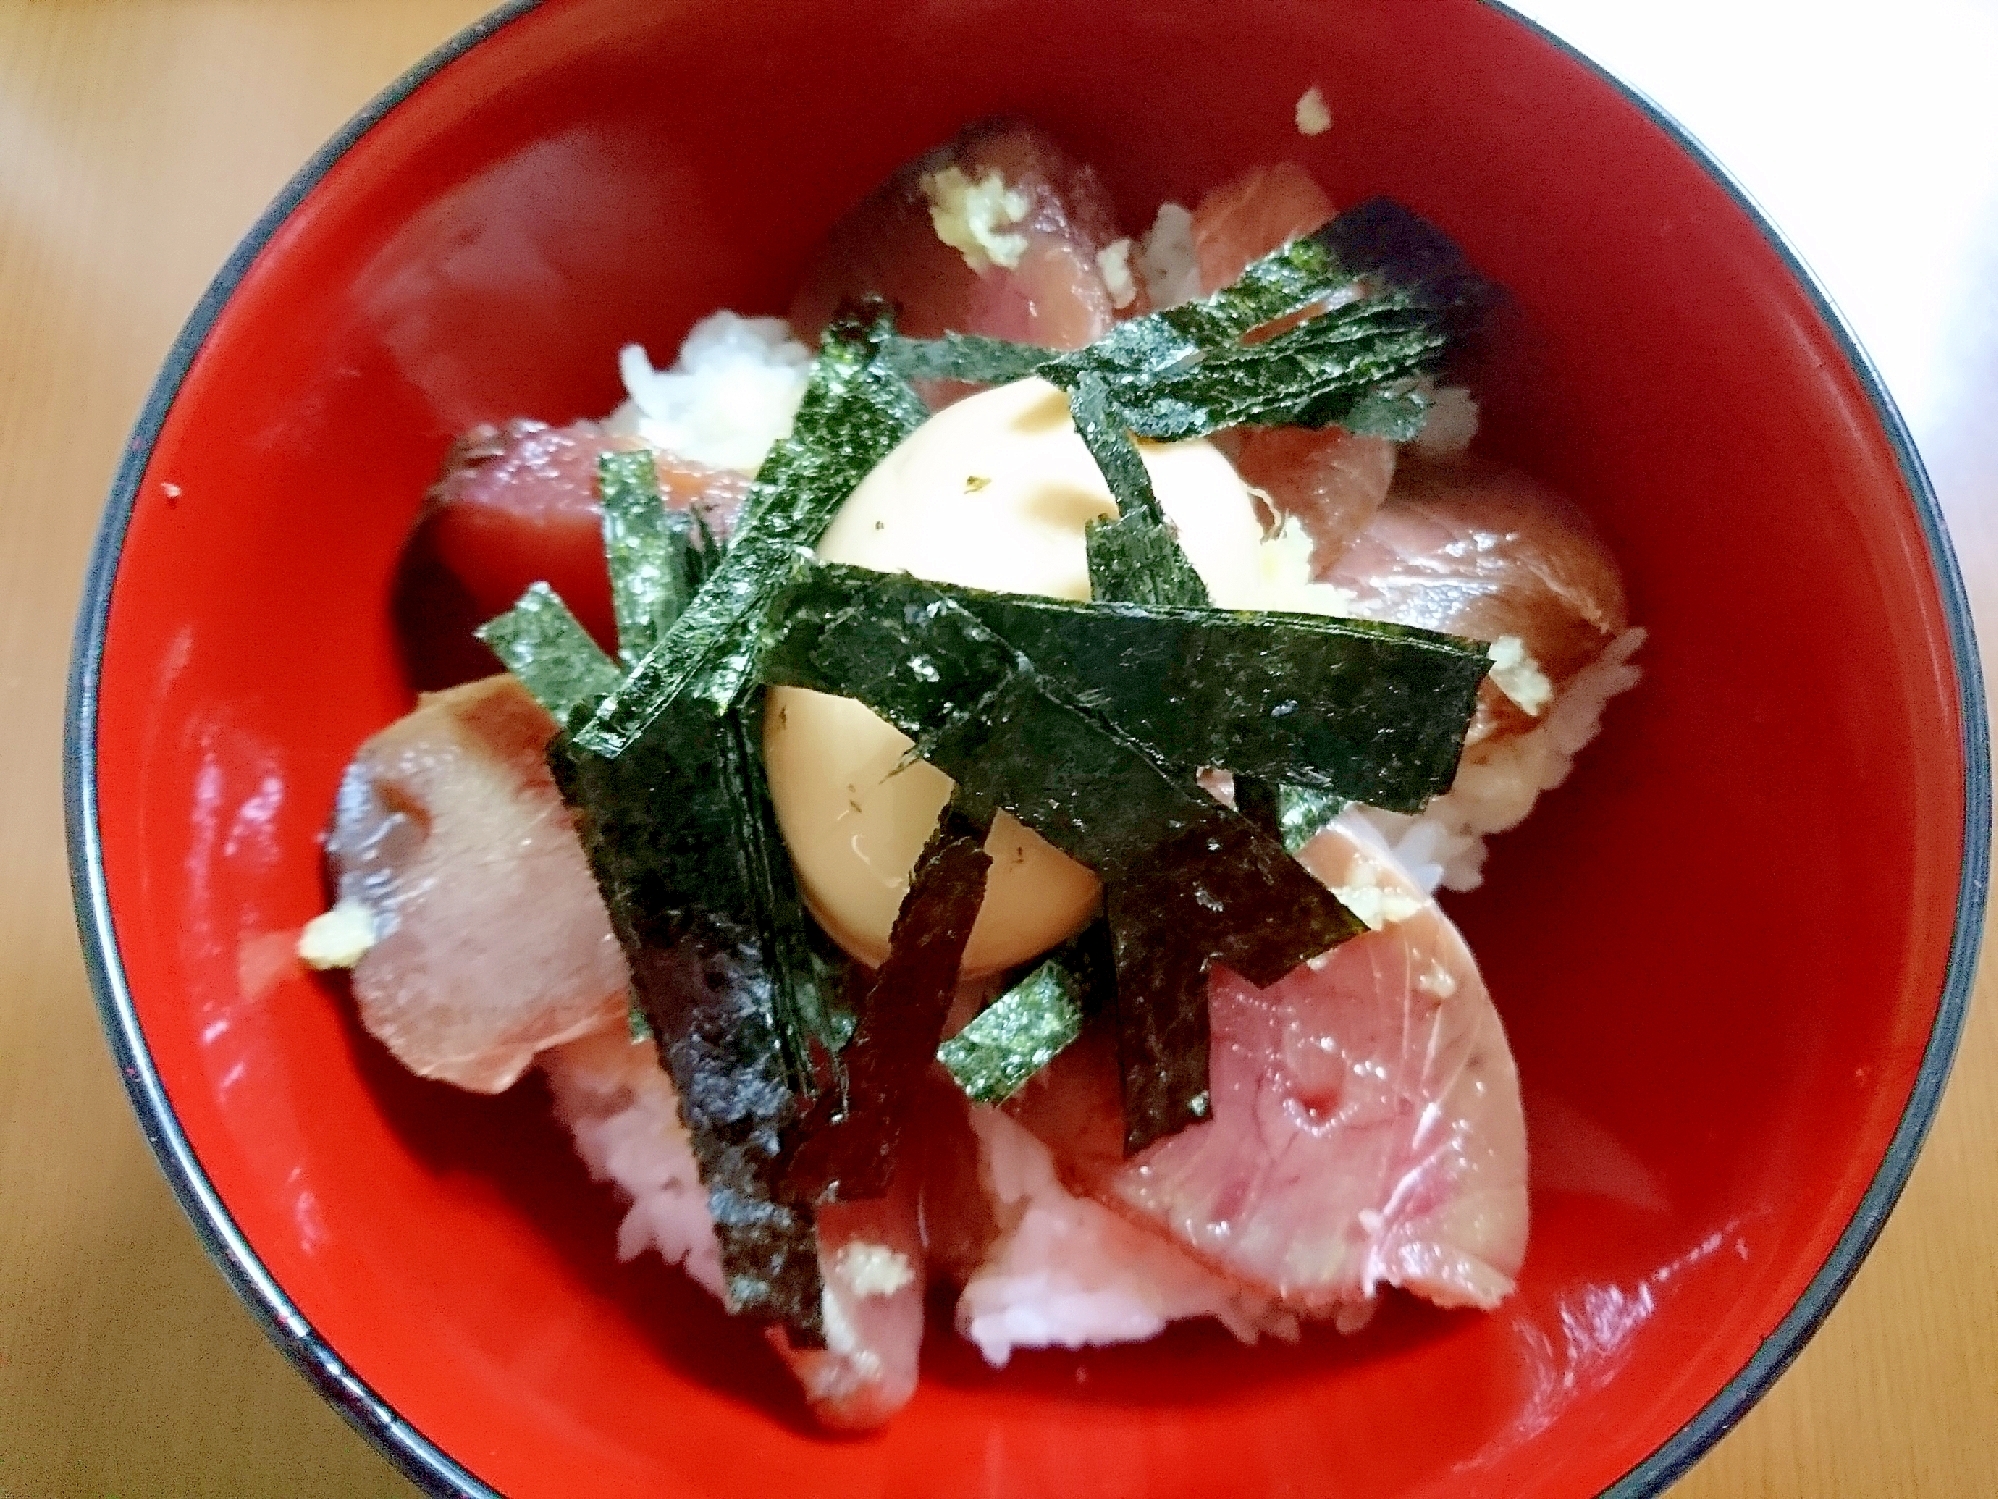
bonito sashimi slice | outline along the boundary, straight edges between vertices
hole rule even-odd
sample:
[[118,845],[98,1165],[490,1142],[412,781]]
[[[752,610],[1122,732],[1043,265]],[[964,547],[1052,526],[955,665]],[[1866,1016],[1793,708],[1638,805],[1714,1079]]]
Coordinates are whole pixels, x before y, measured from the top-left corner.
[[1001,1109],[974,1106],[968,1112],[980,1145],[978,1173],[1001,1230],[964,1284],[954,1312],[957,1328],[994,1366],[1004,1366],[1014,1348],[1106,1344],[1149,1339],[1173,1321],[1211,1315],[1246,1343],[1265,1333],[1295,1340],[1297,1318],[1275,1305],[1269,1294],[1231,1280],[1172,1241],[1086,1195],[1073,1194],[1061,1180],[1049,1148]]
[[1417,626],[1493,642],[1510,639],[1522,652],[1509,667],[1503,660],[1483,689],[1469,744],[1527,731],[1555,694],[1605,650],[1628,626],[1628,608],[1620,568],[1590,521],[1574,504],[1521,472],[1471,460],[1445,464],[1401,464],[1385,501],[1322,577],[1348,594],[1345,611],[1355,616]]
[[1468,947],[1448,919],[1379,846],[1349,825],[1336,824],[1304,848],[1300,859],[1374,928],[1262,990],[1219,968],[1210,982],[1212,1116],[1123,1161],[1115,1069],[1107,1050],[1075,1046],[1023,1093],[1017,1114],[1054,1152],[1069,1180],[1124,1214],[1167,1235],[1222,1274],[1274,1296],[1284,1309],[1353,1327],[1365,1322],[1383,1285],[1406,1289],[1440,1305],[1491,1308],[1512,1290],[1527,1239],[1526,1144],[1517,1073],[1500,1023]]
[[842,303],[875,295],[896,304],[900,331],[926,339],[951,331],[1011,339],[1060,349],[1079,348],[1106,333],[1120,314],[1140,309],[1128,264],[1130,246],[1119,230],[1108,195],[1098,176],[1042,131],[1015,121],[987,121],[906,166],[834,226],[808,269],[788,316],[798,338],[812,344]]
[[[551,1050],[541,1057],[558,1116],[572,1133],[578,1153],[595,1179],[615,1184],[629,1205],[617,1239],[621,1261],[653,1249],[720,1300],[727,1295],[713,1221],[674,1088],[651,1041],[633,1041],[621,1026]],[[826,1348],[795,1350],[782,1332],[772,1328],[769,1341],[792,1368],[818,1420],[832,1429],[864,1429],[885,1423],[914,1393],[924,1316],[925,1262],[918,1224],[917,1173],[904,1171],[883,1199],[821,1208],[817,1220]]]
[[1246,172],[1206,194],[1192,213],[1191,235],[1199,269],[1199,290],[1205,295],[1234,283],[1250,263],[1290,241],[1316,231],[1334,216],[1332,201],[1310,174],[1294,162],[1281,161]]
[[538,1051],[623,1022],[628,984],[626,965],[565,807],[543,759],[555,722],[510,675],[500,675],[424,697],[415,710],[363,743],[343,776],[325,849],[341,909],[364,912],[373,940],[353,965],[353,988],[363,1026],[413,1072],[480,1092],[500,1092],[518,1079]]

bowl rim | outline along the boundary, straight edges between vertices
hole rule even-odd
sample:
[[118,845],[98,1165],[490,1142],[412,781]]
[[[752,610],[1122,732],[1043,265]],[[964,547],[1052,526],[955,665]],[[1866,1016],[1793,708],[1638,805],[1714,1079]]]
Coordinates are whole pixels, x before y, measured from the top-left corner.
[[[73,641],[64,720],[64,803],[72,892],[83,954],[101,1024],[145,1138],[203,1246],[270,1339],[357,1431],[424,1493],[456,1499],[497,1499],[502,1497],[397,1413],[312,1326],[254,1251],[209,1179],[173,1110],[139,1024],[112,923],[98,812],[96,757],[101,667],[118,562],[152,451],[192,364],[244,277],[300,204],[364,136],[439,71],[541,5],[542,0],[508,0],[413,64],[346,123],[288,182],[223,263],[173,343],[126,442],[89,558]],[[1479,0],[1608,85],[1672,140],[1745,214],[1802,289],[1860,386],[1895,457],[1920,523],[1945,618],[1956,677],[1965,774],[1964,849],[1949,956],[1936,1014],[1908,1100],[1882,1160],[1846,1227],[1798,1299],[1743,1367],[1673,1434],[1602,1492],[1601,1499],[1646,1499],[1678,1479],[1746,1414],[1797,1356],[1849,1285],[1902,1192],[1937,1110],[1958,1046],[1975,979],[1990,872],[1992,781],[1986,699],[1969,601],[1941,508],[1909,429],[1873,363],[1821,282],[1744,186],[1691,133],[1655,101],[1504,0]]]

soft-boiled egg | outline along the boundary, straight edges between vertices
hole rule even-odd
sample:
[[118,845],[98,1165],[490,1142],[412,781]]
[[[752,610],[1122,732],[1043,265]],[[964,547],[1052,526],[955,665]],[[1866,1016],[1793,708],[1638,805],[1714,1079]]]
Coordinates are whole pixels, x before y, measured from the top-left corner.
[[[889,455],[852,494],[817,548],[824,559],[978,588],[1082,600],[1090,597],[1084,527],[1118,512],[1101,474],[1074,429],[1064,393],[1040,380],[1025,380],[971,396],[939,412]],[[912,741],[857,702],[793,688],[774,688],[766,717],[766,754],[772,799],[806,899],[826,929],[853,957],[880,964],[916,859],[952,792],[950,778],[922,761],[903,762]],[[1155,492],[1215,603],[1227,607],[1267,607],[1274,565],[1287,569],[1292,553],[1269,550],[1251,495],[1223,454],[1206,441],[1139,446]],[[1101,890],[1094,875],[1004,813],[995,818],[986,846],[993,859],[987,891],[962,963],[966,977],[1021,964],[1081,930],[1097,909]]]

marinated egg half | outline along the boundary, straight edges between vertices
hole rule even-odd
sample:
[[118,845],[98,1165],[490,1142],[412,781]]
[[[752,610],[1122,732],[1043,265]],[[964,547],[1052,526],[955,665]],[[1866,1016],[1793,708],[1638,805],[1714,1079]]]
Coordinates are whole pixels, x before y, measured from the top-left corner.
[[[851,495],[817,549],[828,560],[982,589],[1086,600],[1090,592],[1084,532],[1090,521],[1116,517],[1118,507],[1071,421],[1065,394],[1044,381],[1029,379],[973,395],[936,414],[889,455]],[[921,760],[904,761],[912,741],[858,702],[780,686],[769,693],[765,746],[771,793],[805,898],[826,930],[857,960],[879,966],[916,860],[953,791],[949,777]],[[1215,604],[1225,607],[1323,607],[1306,579],[1309,545],[1287,535],[1266,540],[1255,502],[1227,458],[1209,442],[1139,445],[1155,493]],[[985,899],[963,958],[962,974],[973,978],[1022,963],[1080,931],[1097,909],[1101,889],[1095,876],[1003,812],[995,819],[985,847],[993,859]]]

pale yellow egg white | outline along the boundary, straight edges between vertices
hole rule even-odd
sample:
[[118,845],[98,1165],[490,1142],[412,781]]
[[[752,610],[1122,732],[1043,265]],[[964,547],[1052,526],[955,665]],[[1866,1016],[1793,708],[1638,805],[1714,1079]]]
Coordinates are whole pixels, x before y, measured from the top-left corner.
[[[822,558],[967,586],[1080,600],[1090,596],[1083,528],[1092,520],[1118,513],[1107,487],[1070,421],[1066,397],[1044,381],[1026,380],[975,395],[942,410],[888,456],[851,496],[818,547]],[[856,702],[780,687],[770,693],[765,745],[773,800],[807,900],[834,939],[862,962],[880,963],[915,860],[951,793],[950,779],[922,761],[902,765],[911,741]],[[1252,499],[1227,459],[1206,441],[1140,447],[1156,493],[1217,605],[1254,608],[1269,593],[1269,559]],[[983,906],[965,954],[964,972],[971,977],[1022,963],[1081,930],[1098,906],[1096,877],[1003,813],[985,844],[994,861]]]

